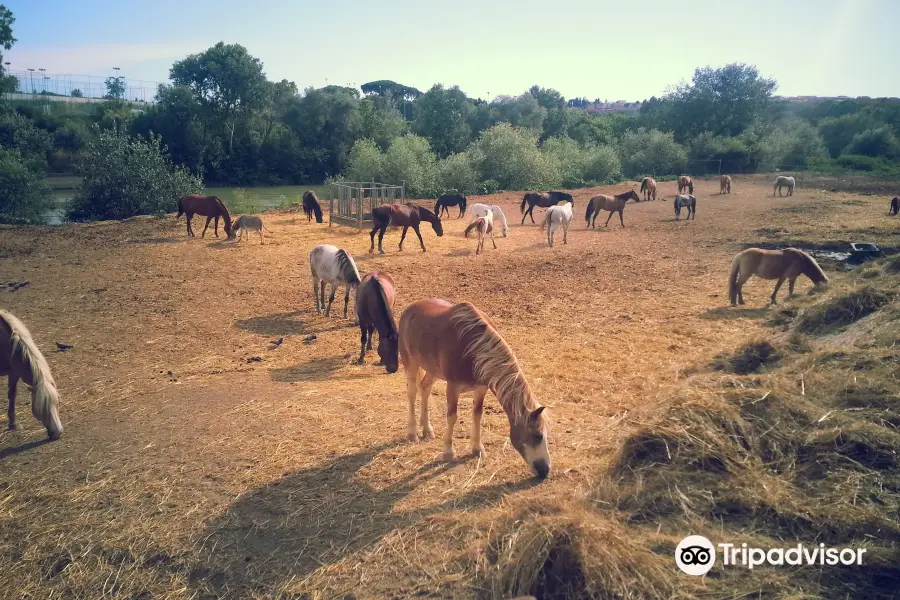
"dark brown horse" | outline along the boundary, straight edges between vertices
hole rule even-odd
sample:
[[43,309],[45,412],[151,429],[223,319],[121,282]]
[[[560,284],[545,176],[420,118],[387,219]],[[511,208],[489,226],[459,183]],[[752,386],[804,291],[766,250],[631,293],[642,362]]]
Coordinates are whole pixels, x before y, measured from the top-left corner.
[[[536,207],[545,208],[549,208],[556,205],[561,201],[566,201],[571,203],[574,209],[574,201],[571,194],[563,192],[546,192],[542,193],[534,192],[529,192],[524,195],[520,208],[520,212],[524,212],[521,224],[524,224],[525,218],[530,215],[533,223],[535,223],[532,210]],[[527,203],[528,209],[524,210]]]
[[897,216],[900,211],[900,197],[894,197],[891,201],[890,205],[889,214],[892,216]]
[[454,194],[445,194],[440,196],[436,202],[434,211],[440,218],[445,211],[449,217],[449,206],[459,206],[459,214],[458,218],[462,218],[465,213],[467,205],[467,197],[461,194],[456,193]]
[[377,271],[367,273],[362,279],[357,289],[355,305],[361,334],[361,350],[357,364],[364,364],[366,350],[372,350],[372,339],[377,329],[379,337],[379,342],[377,350],[381,360],[377,365],[384,366],[388,373],[395,373],[399,366],[398,343],[398,332],[393,313],[396,297],[395,282],[389,274]]
[[419,228],[420,222],[425,221],[430,222],[438,238],[443,235],[442,223],[439,217],[426,208],[408,202],[404,204],[387,204],[376,207],[372,212],[373,228],[370,234],[371,242],[369,253],[374,253],[374,241],[376,232],[379,232],[378,243],[378,251],[383,254],[382,241],[385,232],[389,226],[403,227],[399,248],[402,252],[402,246],[408,230],[411,226],[418,237],[423,253],[426,249]]
[[313,214],[315,214],[316,222],[321,224],[323,221],[323,213],[316,194],[312,191],[307,191],[303,194],[302,201],[302,206],[304,212],[308,218],[309,223],[312,219]]
[[231,217],[229,211],[222,200],[215,196],[202,196],[195,193],[182,197],[178,204],[179,210],[176,218],[180,218],[182,214],[186,214],[187,226],[187,232],[189,236],[195,237],[191,224],[192,217],[196,214],[207,218],[201,237],[205,237],[205,233],[211,220],[215,219],[214,228],[215,237],[219,237],[217,231],[219,218],[223,218],[223,229],[228,237],[232,238]]

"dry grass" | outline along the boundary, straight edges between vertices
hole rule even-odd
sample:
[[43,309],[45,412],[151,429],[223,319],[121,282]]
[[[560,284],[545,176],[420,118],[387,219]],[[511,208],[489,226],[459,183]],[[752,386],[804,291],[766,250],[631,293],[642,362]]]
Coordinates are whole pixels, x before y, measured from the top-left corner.
[[[736,180],[730,196],[718,197],[716,181],[698,184],[699,219],[675,223],[669,202],[628,204],[623,228],[586,231],[576,222],[566,244],[550,250],[536,225],[519,226],[518,193],[474,199],[504,206],[512,233],[475,259],[473,241],[462,238],[465,220],[448,219],[442,239],[424,228],[425,254],[408,235],[403,254],[396,251],[399,232],[385,235],[386,255],[368,255],[369,235],[308,222],[291,211],[266,215],[266,245],[185,238],[183,221],[146,219],[55,228],[0,228],[3,281],[30,281],[14,292],[0,292],[1,303],[24,320],[49,359],[63,394],[64,439],[51,445],[21,404],[21,431],[0,433],[0,588],[15,598],[391,598],[395,597],[502,598],[529,592],[542,598],[734,597],[861,597],[873,582],[891,582],[889,561],[850,572],[788,569],[722,573],[699,582],[681,575],[671,562],[673,548],[684,534],[729,531],[736,540],[850,540],[892,557],[889,537],[897,533],[897,358],[894,302],[806,340],[795,325],[858,288],[853,275],[837,275],[828,293],[785,301],[784,309],[763,308],[773,284],[752,279],[745,288],[750,307],[727,308],[726,283],[731,257],[777,220],[776,244],[836,244],[866,230],[866,240],[889,248],[895,229],[878,199],[798,190],[792,198],[771,198],[771,187]],[[493,400],[486,407],[483,461],[465,460],[471,399],[463,398],[457,430],[458,464],[442,462],[440,441],[406,444],[404,376],[354,364],[359,332],[342,319],[314,315],[306,256],[318,242],[350,249],[362,271],[387,269],[398,283],[398,311],[415,299],[432,296],[471,301],[491,316],[511,344],[540,400],[550,405],[553,474],[538,486],[508,443],[506,417]],[[897,281],[885,260],[867,283],[879,293],[893,294]],[[444,385],[436,384],[431,421],[442,436]],[[594,194],[623,191],[625,185],[576,191],[576,211]],[[65,353],[54,352],[54,341],[75,345]],[[661,195],[674,196],[675,184],[661,184]]]

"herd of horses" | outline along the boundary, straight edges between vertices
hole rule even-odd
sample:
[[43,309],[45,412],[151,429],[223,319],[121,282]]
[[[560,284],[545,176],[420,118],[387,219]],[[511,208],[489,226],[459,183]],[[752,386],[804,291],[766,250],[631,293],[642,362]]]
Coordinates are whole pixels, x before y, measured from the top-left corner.
[[[338,287],[344,286],[343,318],[348,318],[351,293],[354,293],[354,316],[360,330],[360,351],[357,364],[364,364],[366,352],[372,350],[374,337],[378,333],[377,354],[387,373],[397,373],[401,362],[404,368],[408,405],[407,437],[411,442],[435,437],[429,418],[429,399],[435,380],[447,382],[447,401],[444,457],[449,460],[456,456],[452,442],[460,393],[474,392],[473,416],[470,443],[472,454],[482,456],[481,426],[484,398],[490,390],[504,409],[510,424],[510,442],[535,476],[545,479],[551,468],[548,441],[548,416],[529,385],[513,351],[489,316],[469,302],[452,303],[442,299],[421,299],[408,304],[397,321],[394,315],[398,294],[393,276],[380,270],[361,274],[350,251],[325,243],[312,248],[308,257],[316,312],[329,318]],[[0,375],[9,377],[9,429],[17,428],[15,410],[16,384],[21,378],[32,391],[32,415],[43,424],[51,441],[59,438],[64,430],[59,415],[59,394],[49,366],[24,324],[10,313],[0,309]],[[441,195],[433,212],[410,202],[378,206],[373,210],[370,253],[374,252],[374,234],[379,233],[378,248],[383,254],[382,237],[389,226],[402,227],[400,250],[409,227],[416,231],[423,253],[426,249],[418,226],[424,221],[430,223],[437,236],[444,235],[439,211],[459,205],[460,218],[468,211],[473,218],[463,234],[467,237],[474,231],[478,237],[477,255],[489,236],[495,248],[494,229],[499,224],[504,238],[510,233],[500,206],[468,203],[462,194]],[[753,276],[776,282],[769,304],[777,304],[776,296],[784,281],[789,283],[789,296],[793,296],[795,281],[803,274],[819,287],[830,281],[812,256],[798,249],[770,250],[749,248],[734,256],[728,280],[730,305],[744,304],[742,286]],[[565,245],[576,201],[566,192],[530,192],[525,194],[520,207],[523,222],[536,206],[548,208],[540,229],[547,229],[548,245],[553,248],[556,232],[561,228]],[[192,237],[191,218],[194,214],[208,217],[201,238],[213,219],[216,238],[220,218],[226,235],[232,238],[236,229],[257,227],[254,221],[233,220],[221,199],[190,194],[179,201],[177,218],[187,215],[187,234]],[[627,200],[642,201],[635,189],[616,195],[595,195],[587,202],[586,221],[591,228],[601,210],[618,215],[623,228],[622,212]],[[691,177],[679,177],[675,205],[676,217],[684,205],[694,219],[696,203]],[[322,210],[313,191],[303,195],[303,209],[309,220],[322,224]],[[648,176],[641,181],[641,194],[648,200],[656,198],[657,183]],[[774,188],[787,187],[791,196],[794,186],[793,178],[779,176]],[[731,193],[731,177],[720,177],[720,194]],[[892,215],[900,211],[900,197],[891,201]],[[417,426],[415,405],[418,397],[420,406]],[[326,284],[332,286],[326,303]]]

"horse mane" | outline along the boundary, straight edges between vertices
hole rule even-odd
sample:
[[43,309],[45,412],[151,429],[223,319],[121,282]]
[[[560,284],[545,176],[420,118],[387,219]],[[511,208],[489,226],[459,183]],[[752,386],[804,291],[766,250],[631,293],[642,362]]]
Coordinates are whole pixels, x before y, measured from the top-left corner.
[[620,194],[615,195],[615,199],[618,200],[629,197],[633,192],[636,196],[636,192],[632,189],[627,191]]
[[216,196],[212,196],[224,214],[223,217],[224,222],[222,226],[226,229],[226,233],[229,233],[231,229],[231,216],[229,211],[226,205],[221,199]]
[[20,357],[27,369],[31,380],[26,382],[32,389],[32,412],[35,417],[46,425],[51,418],[58,401],[58,392],[55,381],[45,358],[34,341],[29,330],[17,317],[6,311],[0,309],[0,321],[9,331],[9,340],[12,348],[11,355]]
[[341,275],[348,284],[357,285],[360,283],[361,279],[357,266],[350,255],[344,249],[338,249],[336,256],[339,266]]
[[799,257],[804,264],[804,274],[811,278],[815,283],[828,282],[829,279],[817,262],[811,255],[806,252],[796,248],[787,248],[782,251],[786,254],[792,254]]
[[373,285],[377,290],[382,302],[381,303],[382,314],[389,328],[389,333],[393,334],[395,337],[399,337],[399,333],[383,287],[377,276],[373,276],[371,279]]
[[464,237],[468,238],[469,233],[474,229],[480,227],[482,223],[485,223],[485,219],[483,217],[479,217],[472,221],[472,222],[464,231]]
[[[479,382],[486,382],[510,417],[510,422],[522,422],[537,405],[513,351],[494,327],[483,318],[472,304],[464,302],[451,308],[451,319],[457,327],[460,338],[480,327],[484,328],[463,351],[463,355],[472,361],[474,374]],[[512,406],[508,402],[515,397],[521,397],[525,400]]]

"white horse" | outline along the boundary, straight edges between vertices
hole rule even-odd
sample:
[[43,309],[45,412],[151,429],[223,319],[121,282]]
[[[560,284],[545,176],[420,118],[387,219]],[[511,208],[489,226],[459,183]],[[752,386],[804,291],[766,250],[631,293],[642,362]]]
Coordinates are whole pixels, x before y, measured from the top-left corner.
[[778,191],[779,196],[781,196],[781,187],[788,187],[788,196],[792,196],[795,185],[795,181],[794,177],[784,176],[778,176],[775,182],[773,190],[773,198],[775,195],[775,191]]
[[476,203],[469,206],[469,213],[473,221],[478,218],[486,216],[488,210],[493,212],[495,222],[499,223],[501,227],[503,238],[508,237],[509,230],[505,216],[499,206]]
[[678,220],[680,216],[681,208],[685,207],[689,210],[686,219],[695,219],[696,213],[696,200],[695,196],[689,194],[687,195],[676,195],[674,202],[676,220]]
[[[360,286],[361,278],[357,266],[351,255],[347,251],[328,244],[323,244],[315,247],[309,254],[309,261],[317,313],[324,311],[324,316],[328,317],[335,297],[336,289],[339,285],[346,285],[344,310],[343,315],[347,319],[350,291]],[[325,302],[325,288],[326,282],[331,283],[331,294],[326,308]],[[321,304],[320,301],[320,281],[321,283]]]
[[44,425],[51,440],[58,440],[64,431],[58,413],[59,395],[47,361],[34,342],[30,332],[21,321],[7,311],[0,310],[0,376],[6,375],[8,379],[8,429],[13,430],[17,429],[15,405],[17,383],[20,378],[32,389],[32,415]]
[[555,231],[561,226],[563,229],[564,238],[562,243],[567,244],[567,235],[568,229],[573,217],[572,207],[571,203],[566,202],[561,205],[552,206],[547,211],[541,226],[541,233],[549,224],[547,236],[549,247],[553,247]]

